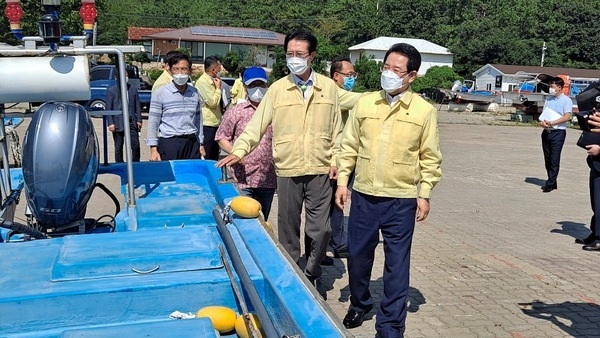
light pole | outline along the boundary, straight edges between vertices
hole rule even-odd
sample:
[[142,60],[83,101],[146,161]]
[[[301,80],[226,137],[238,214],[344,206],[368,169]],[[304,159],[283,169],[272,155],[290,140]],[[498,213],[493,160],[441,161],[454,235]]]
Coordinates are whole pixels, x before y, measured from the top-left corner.
[[547,48],[544,40],[542,50],[541,63],[541,67],[545,66],[544,65],[545,51],[546,53]]

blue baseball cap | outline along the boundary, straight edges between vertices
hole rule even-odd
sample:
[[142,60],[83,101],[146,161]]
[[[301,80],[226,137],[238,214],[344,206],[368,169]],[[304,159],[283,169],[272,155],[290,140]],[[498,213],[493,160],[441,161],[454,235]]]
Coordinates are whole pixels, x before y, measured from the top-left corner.
[[267,77],[266,71],[263,68],[259,67],[248,67],[244,72],[242,79],[244,83],[244,84],[248,85],[253,82],[257,80],[267,83],[268,82]]

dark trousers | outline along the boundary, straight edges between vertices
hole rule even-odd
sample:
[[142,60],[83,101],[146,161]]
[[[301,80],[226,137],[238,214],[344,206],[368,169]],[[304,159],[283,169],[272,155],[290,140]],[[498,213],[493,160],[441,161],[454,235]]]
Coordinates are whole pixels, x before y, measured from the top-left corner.
[[596,240],[600,240],[600,224],[596,224],[600,221],[600,204],[600,172],[595,169],[592,160],[588,155],[588,162],[590,166],[589,186],[591,206],[593,213],[590,224],[590,229]]
[[331,206],[331,189],[330,180],[327,174],[321,175],[310,175],[295,177],[277,177],[278,191],[278,240],[294,261],[298,264],[300,257],[300,233],[302,206],[305,206],[305,238],[309,238],[310,247],[307,253],[307,264],[304,272],[308,278],[321,278],[322,270],[320,263],[326,255],[326,251],[331,232],[329,215]]
[[[332,181],[333,194],[332,195],[332,203],[330,219],[331,227],[331,237],[329,243],[335,253],[341,253],[347,251],[347,227],[344,221],[344,212],[336,206],[335,201],[335,193],[337,189],[337,181]],[[354,172],[352,172],[349,178],[348,189],[351,190],[354,176]]]
[[196,139],[196,134],[192,134],[188,135],[176,136],[168,138],[158,138],[158,149],[161,160],[193,159],[198,158],[199,149],[199,145]]
[[262,211],[265,221],[267,220],[270,213],[271,207],[275,192],[275,188],[243,188],[242,191],[243,195],[251,197],[260,203]]
[[383,279],[383,293],[376,319],[376,330],[381,338],[396,337],[401,337],[404,330],[407,312],[406,304],[408,299],[410,258],[412,238],[415,226],[416,208],[416,198],[397,198],[377,197],[354,191],[352,195],[352,200],[348,226],[348,267],[351,307],[354,311],[360,311],[373,305],[373,301],[369,288],[376,247],[379,242],[379,229],[383,236],[383,245],[385,257]]
[[205,159],[214,160],[218,160],[219,158],[220,148],[217,141],[215,141],[215,138],[218,127],[203,126],[204,143],[204,147],[206,154]]
[[[123,152],[125,135],[124,131],[118,131],[111,133],[113,134],[115,157],[115,162],[124,162]],[[138,131],[137,126],[130,125],[130,133],[132,156],[132,161],[136,162],[140,161],[140,145]]]
[[541,135],[545,166],[547,172],[548,178],[545,185],[552,186],[557,184],[557,177],[559,173],[561,153],[566,137],[566,130],[554,129],[549,130],[545,128]]

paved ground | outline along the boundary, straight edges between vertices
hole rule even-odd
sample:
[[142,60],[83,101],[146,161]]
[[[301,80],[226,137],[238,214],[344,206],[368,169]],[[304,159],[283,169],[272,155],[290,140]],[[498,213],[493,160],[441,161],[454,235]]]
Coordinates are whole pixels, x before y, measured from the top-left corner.
[[[587,183],[588,169],[585,163],[585,152],[575,145],[578,132],[570,129],[565,146],[557,190],[546,194],[539,189],[546,177],[540,143],[540,129],[529,125],[519,126],[512,123],[507,115],[497,115],[440,111],[440,133],[443,156],[443,180],[434,191],[430,216],[426,221],[418,224],[413,242],[410,299],[406,336],[418,338],[449,337],[600,337],[600,283],[599,253],[583,251],[572,239],[588,235],[588,222],[591,215]],[[349,304],[346,261],[337,259],[334,266],[324,268],[324,279],[329,288],[328,303],[342,319]],[[383,254],[379,245],[373,270],[371,289],[377,305],[382,294]],[[350,331],[357,337],[374,337],[374,309],[361,327]],[[89,213],[111,212],[113,207],[105,208],[106,197],[93,196]],[[143,150],[142,159],[147,158],[147,149]],[[276,208],[271,221],[276,224]],[[104,182],[116,188],[117,182]],[[18,128],[21,137],[25,127]]]

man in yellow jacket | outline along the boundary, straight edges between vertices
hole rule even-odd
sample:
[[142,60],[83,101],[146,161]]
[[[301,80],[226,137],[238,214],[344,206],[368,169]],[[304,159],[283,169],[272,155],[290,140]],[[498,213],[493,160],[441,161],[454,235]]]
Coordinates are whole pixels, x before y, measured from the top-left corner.
[[170,84],[173,80],[173,79],[169,66],[169,60],[176,55],[181,54],[181,52],[175,51],[170,51],[165,55],[164,64],[164,68],[165,68],[161,74],[153,84],[152,89],[152,94],[154,94],[157,90],[159,88],[165,85]]
[[338,165],[339,172],[337,181],[336,202],[341,209],[346,202],[348,191],[347,186],[350,174],[355,169],[355,175],[348,227],[348,269],[351,306],[342,323],[349,329],[362,325],[363,317],[374,307],[369,285],[375,250],[379,242],[379,230],[383,236],[385,256],[385,268],[383,276],[383,295],[376,318],[375,326],[379,337],[403,337],[407,308],[411,243],[416,221],[424,221],[430,210],[429,199],[433,188],[441,178],[441,167],[442,158],[440,150],[436,109],[421,97],[408,89],[415,79],[421,63],[421,55],[413,46],[402,43],[392,46],[385,56],[381,77],[382,91],[367,94],[359,99],[344,128]]
[[222,82],[218,75],[222,68],[220,61],[214,56],[205,57],[204,64],[204,73],[198,79],[195,84],[203,100],[202,112],[203,118],[203,123],[204,147],[206,154],[206,159],[214,160],[218,160],[220,149],[219,145],[215,140],[215,136],[222,119]]
[[302,206],[305,205],[306,214],[305,235],[310,239],[311,246],[306,250],[307,262],[304,273],[322,296],[326,299],[326,291],[321,279],[322,270],[320,263],[325,256],[331,231],[329,221],[332,193],[330,179],[335,179],[337,171],[335,167],[337,148],[341,134],[341,122],[336,85],[332,80],[312,70],[310,66],[315,57],[317,41],[313,34],[300,30],[287,35],[284,42],[287,66],[291,74],[275,82],[269,88],[248,125],[234,144],[231,154],[217,163],[217,166],[230,165],[237,163],[255,148],[271,124],[273,134],[272,143],[278,190],[278,237],[280,242],[297,264],[300,259],[300,230]]
[[242,80],[245,69],[243,69],[240,73],[238,78],[236,79],[235,80],[233,85],[230,91],[231,96],[231,100],[230,104],[233,106],[238,105],[236,104],[240,101],[245,101],[247,97],[247,94],[246,89]]

